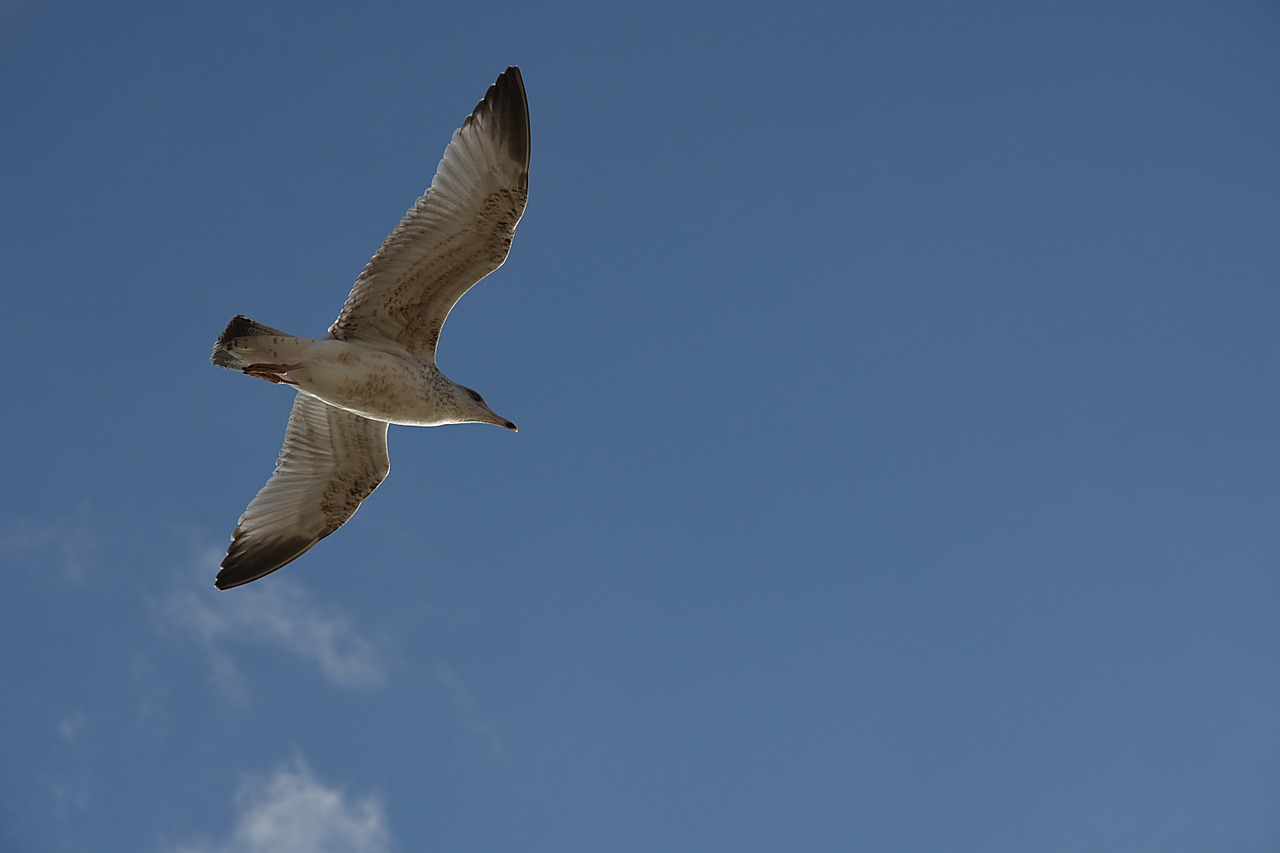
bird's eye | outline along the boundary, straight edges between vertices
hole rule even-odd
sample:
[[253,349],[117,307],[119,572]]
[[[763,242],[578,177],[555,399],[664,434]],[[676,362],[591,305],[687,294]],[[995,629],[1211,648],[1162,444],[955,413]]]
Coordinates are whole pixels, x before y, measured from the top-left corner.
[[468,389],[472,399],[478,402],[483,402],[482,396],[477,392],[473,390]]

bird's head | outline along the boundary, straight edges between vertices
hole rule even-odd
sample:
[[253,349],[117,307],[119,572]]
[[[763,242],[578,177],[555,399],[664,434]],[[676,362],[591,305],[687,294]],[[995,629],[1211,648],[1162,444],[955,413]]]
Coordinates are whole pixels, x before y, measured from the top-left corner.
[[492,424],[506,428],[514,432],[519,430],[515,424],[496,414],[488,405],[479,393],[464,386],[454,385],[454,402],[459,416],[457,422],[466,423],[474,422]]

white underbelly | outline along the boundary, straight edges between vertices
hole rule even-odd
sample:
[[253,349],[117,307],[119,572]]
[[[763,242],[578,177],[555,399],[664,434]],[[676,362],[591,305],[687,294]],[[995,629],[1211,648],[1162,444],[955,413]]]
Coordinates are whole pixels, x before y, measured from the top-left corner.
[[433,403],[432,370],[403,357],[335,340],[314,341],[302,358],[300,367],[288,372],[288,379],[300,389],[332,405],[375,420],[408,425],[431,426],[448,423]]

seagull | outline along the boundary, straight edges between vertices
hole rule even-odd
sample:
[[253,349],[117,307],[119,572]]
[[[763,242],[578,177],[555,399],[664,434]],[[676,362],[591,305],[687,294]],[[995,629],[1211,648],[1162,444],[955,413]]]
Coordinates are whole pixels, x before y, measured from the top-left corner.
[[503,72],[452,137],[430,185],[361,271],[336,321],[320,340],[293,336],[237,314],[220,334],[211,357],[213,364],[297,390],[274,472],[240,517],[214,585],[222,590],[252,582],[292,562],[346,522],[389,473],[388,424],[431,426],[458,423],[488,423],[516,431],[516,425],[495,413],[478,392],[452,382],[437,368],[435,356],[439,334],[452,307],[468,289],[504,263],[527,200],[530,141],[527,99],[520,71],[514,65]]

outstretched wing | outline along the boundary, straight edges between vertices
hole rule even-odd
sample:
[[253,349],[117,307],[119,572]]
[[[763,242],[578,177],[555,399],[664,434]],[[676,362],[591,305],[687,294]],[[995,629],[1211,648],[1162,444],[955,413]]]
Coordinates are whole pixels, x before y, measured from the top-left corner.
[[246,509],[232,535],[232,542],[214,584],[223,590],[256,580],[291,562],[346,522],[390,472],[386,438],[388,423],[363,418],[303,393],[296,396],[274,473]]
[[520,70],[512,65],[497,79],[481,102],[453,135],[429,189],[421,196],[362,271],[329,335],[338,339],[403,350],[419,361],[433,364],[439,333],[452,307],[468,289],[503,263],[527,200],[530,145],[528,107]]

